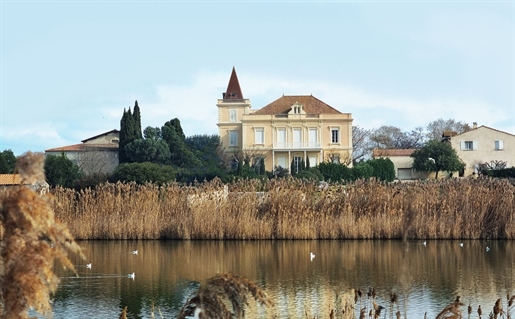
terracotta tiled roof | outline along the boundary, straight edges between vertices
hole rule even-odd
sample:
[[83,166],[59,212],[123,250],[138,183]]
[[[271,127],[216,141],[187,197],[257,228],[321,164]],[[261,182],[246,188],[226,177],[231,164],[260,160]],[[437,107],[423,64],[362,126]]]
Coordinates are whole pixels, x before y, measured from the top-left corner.
[[[19,174],[0,174],[0,186],[14,185],[18,185],[21,184],[22,180],[21,175]],[[27,185],[31,184],[26,182],[23,184]],[[32,184],[35,182],[35,180],[34,180]]]
[[485,128],[491,130],[506,134],[513,136],[515,136],[515,135],[507,132],[496,129],[483,125],[480,126],[475,128],[472,128],[472,129],[456,135],[457,136],[465,134],[472,131],[477,130],[481,128]]
[[231,75],[226,92],[223,95],[223,99],[243,99],[243,95],[239,84],[238,78],[236,74],[235,68],[233,67]]
[[45,150],[45,152],[66,152],[75,151],[79,152],[80,151],[97,150],[101,150],[118,149],[119,144],[87,144],[81,143],[83,144],[77,144],[66,146],[49,149]]
[[308,114],[342,114],[341,112],[332,107],[311,95],[294,95],[292,96],[283,96],[264,107],[251,114],[254,115],[269,115],[286,114],[290,111],[293,104],[297,103],[301,104],[304,111]]
[[417,149],[374,149],[373,152],[373,156],[375,157],[379,157],[383,156],[387,157],[402,156],[411,156],[411,154]]
[[[119,133],[119,130],[115,129],[113,129],[113,130],[99,134],[95,136],[91,137],[81,141],[82,142],[84,143],[90,140],[103,136],[107,135],[111,133]],[[137,101],[136,102],[137,104]]]

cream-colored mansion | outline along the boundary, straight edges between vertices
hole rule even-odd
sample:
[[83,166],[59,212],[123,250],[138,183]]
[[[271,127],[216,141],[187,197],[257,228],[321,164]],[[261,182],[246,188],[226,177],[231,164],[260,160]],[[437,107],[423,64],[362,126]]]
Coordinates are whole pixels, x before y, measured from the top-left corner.
[[227,155],[236,161],[245,158],[253,164],[263,158],[267,172],[279,166],[290,169],[291,162],[296,167],[303,161],[311,166],[315,166],[324,161],[342,162],[350,165],[352,157],[352,118],[351,113],[343,113],[325,103],[311,95],[283,96],[262,108],[257,110],[253,110],[249,99],[244,99],[234,67],[227,88],[222,99],[217,99],[219,135]]

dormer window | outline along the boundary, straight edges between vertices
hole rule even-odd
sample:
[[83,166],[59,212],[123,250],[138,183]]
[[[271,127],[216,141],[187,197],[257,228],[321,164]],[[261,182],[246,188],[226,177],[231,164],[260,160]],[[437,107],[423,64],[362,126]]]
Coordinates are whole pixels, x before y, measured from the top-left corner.
[[301,114],[302,112],[302,105],[297,102],[296,103],[292,105],[292,109],[291,113],[296,114]]

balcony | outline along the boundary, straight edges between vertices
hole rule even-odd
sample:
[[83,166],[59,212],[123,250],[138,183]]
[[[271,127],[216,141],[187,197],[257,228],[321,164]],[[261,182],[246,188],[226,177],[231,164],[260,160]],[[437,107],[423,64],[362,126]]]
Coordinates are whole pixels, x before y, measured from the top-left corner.
[[276,150],[320,150],[321,148],[321,143],[319,142],[297,142],[289,143],[275,142],[273,145],[273,149]]

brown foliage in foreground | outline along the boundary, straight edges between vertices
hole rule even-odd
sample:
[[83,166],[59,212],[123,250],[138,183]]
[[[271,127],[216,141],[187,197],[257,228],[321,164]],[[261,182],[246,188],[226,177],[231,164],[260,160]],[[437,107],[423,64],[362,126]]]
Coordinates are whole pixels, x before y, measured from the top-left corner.
[[252,180],[238,182],[228,185],[228,193],[218,180],[189,187],[173,184],[164,186],[127,184],[105,184],[78,192],[68,189],[58,188],[51,190],[59,203],[55,208],[57,218],[66,224],[76,239],[402,239],[515,239],[515,187],[506,181],[497,179],[481,178],[477,179],[453,179],[407,183],[385,183],[374,181],[360,181],[347,185],[335,185],[325,188],[319,188],[318,184],[294,179],[271,180],[266,182]]
[[[0,212],[3,234],[1,250],[2,266],[0,270],[1,298],[3,309],[1,309],[0,318],[28,318],[28,311],[30,307],[43,314],[51,314],[50,294],[55,291],[59,280],[52,270],[55,260],[61,261],[62,266],[75,269],[67,257],[67,251],[80,253],[80,248],[74,241],[65,225],[55,220],[52,208],[53,196],[48,194],[40,195],[28,187],[20,185],[4,191],[0,193]],[[44,154],[28,153],[17,159],[16,169],[23,179],[29,181],[35,179],[40,181],[43,177]]]
[[[265,292],[248,279],[228,274],[218,275],[211,278],[203,285],[198,290],[185,304],[182,308],[177,318],[179,319],[190,318],[245,318],[245,307],[248,306],[247,295],[251,295],[258,302],[266,306],[272,305]],[[232,307],[226,307],[229,303]]]

